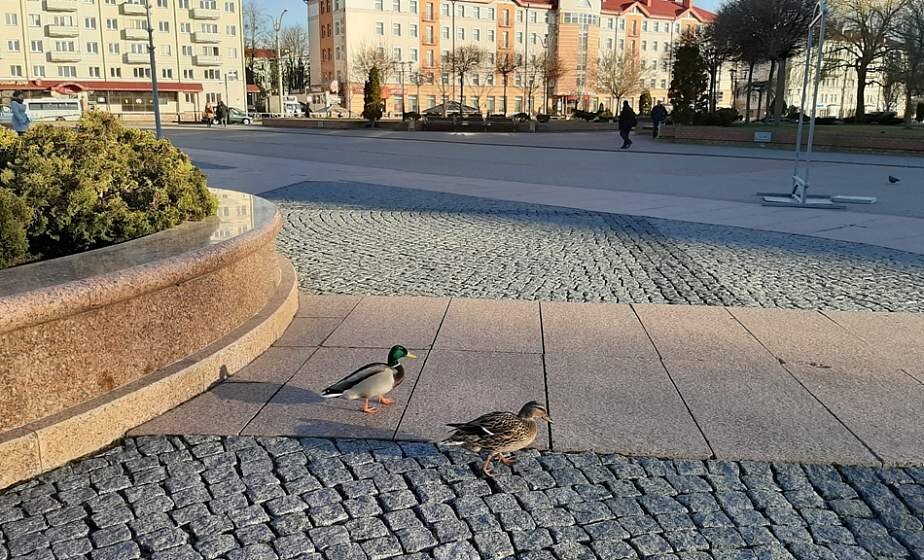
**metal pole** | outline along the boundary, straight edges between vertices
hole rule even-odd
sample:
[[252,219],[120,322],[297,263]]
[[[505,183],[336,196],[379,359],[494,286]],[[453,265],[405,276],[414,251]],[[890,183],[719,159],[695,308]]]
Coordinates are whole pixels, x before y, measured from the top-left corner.
[[146,16],[149,42],[148,47],[151,75],[153,108],[155,120],[155,128],[156,138],[160,139],[162,135],[161,117],[159,103],[159,96],[156,61],[151,14],[150,0],[145,0]]
[[[794,169],[793,176],[798,177],[800,168],[802,135],[804,127],[804,121],[805,107],[808,89],[808,82],[811,65],[813,38],[813,26],[810,25],[807,36],[806,57],[804,68],[802,95],[800,105],[799,118],[796,139]],[[798,184],[794,183],[793,196],[797,193]]]
[[399,62],[400,66],[401,86],[401,90],[402,94],[401,98],[402,118],[403,119],[406,112],[406,106],[405,102],[406,98],[405,86],[404,77],[405,67],[405,63],[403,62]]
[[283,16],[288,12],[284,8],[279,17],[274,23],[275,41],[275,45],[277,57],[277,83],[279,99],[280,104],[279,109],[280,114],[284,114],[284,97],[282,73],[282,65],[281,52],[279,38],[279,33],[281,29],[281,24]]
[[[451,42],[452,50],[449,61],[451,66],[451,70],[455,70],[457,65],[456,48],[455,42],[456,38],[455,22],[456,8],[456,0],[451,0],[451,7],[452,11],[451,18]],[[454,76],[455,72],[451,71],[450,76],[450,80],[452,84],[452,92],[451,99],[455,100],[455,87]],[[461,114],[461,104],[459,110]]]
[[[528,56],[529,36],[529,10],[530,6],[527,1],[525,8],[525,34],[524,39],[525,43],[524,52],[524,68],[526,69],[524,77],[524,85],[528,85],[528,68],[529,60]],[[531,106],[531,90],[528,90],[527,109],[527,114],[531,115],[532,111]]]
[[818,5],[820,10],[819,34],[816,63],[815,67],[814,86],[809,134],[807,144],[805,163],[805,183],[806,187],[803,191],[802,200],[804,204],[806,195],[805,192],[809,186],[810,169],[816,123],[817,103],[821,78],[823,55],[824,57],[823,48],[826,29],[826,19],[827,11],[826,0],[820,0]]

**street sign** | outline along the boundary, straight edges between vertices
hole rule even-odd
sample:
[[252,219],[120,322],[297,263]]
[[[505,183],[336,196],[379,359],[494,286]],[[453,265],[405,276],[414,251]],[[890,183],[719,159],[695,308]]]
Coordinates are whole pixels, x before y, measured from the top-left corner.
[[772,142],[772,135],[773,135],[772,131],[755,131],[754,134],[753,141],[756,143],[767,143]]

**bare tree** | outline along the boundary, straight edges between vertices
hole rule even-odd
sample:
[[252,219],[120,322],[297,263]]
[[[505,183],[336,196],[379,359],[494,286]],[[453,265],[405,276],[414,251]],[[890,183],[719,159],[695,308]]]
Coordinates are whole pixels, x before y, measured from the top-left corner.
[[900,15],[907,5],[909,0],[838,0],[833,4],[835,17],[832,37],[839,43],[842,56],[846,57],[848,66],[853,68],[857,76],[856,106],[855,117],[857,123],[863,123],[865,114],[865,98],[866,86],[872,82],[871,75],[883,70],[884,57],[892,43],[891,39]]
[[597,90],[605,93],[616,100],[617,107],[621,99],[631,97],[640,92],[642,80],[648,75],[649,69],[642,69],[638,55],[630,50],[623,55],[610,50],[598,62],[594,76]]
[[297,25],[288,26],[282,30],[280,42],[284,57],[283,62],[284,73],[290,90],[303,90],[306,85],[307,77],[304,62],[308,52],[308,36],[305,28]]
[[251,84],[256,83],[254,72],[256,54],[256,50],[264,45],[268,36],[269,24],[267,16],[258,2],[254,0],[245,0],[242,9],[242,13],[244,29],[244,40],[246,51],[246,73],[247,83]]
[[721,68],[725,61],[732,56],[733,48],[730,39],[714,26],[710,25],[697,32],[697,39],[700,43],[700,53],[706,64],[709,77],[709,110],[714,112],[716,110],[718,90]]
[[503,113],[505,116],[508,112],[507,101],[508,96],[507,91],[509,77],[519,71],[521,67],[520,59],[507,53],[505,53],[497,58],[495,66],[497,72],[501,77],[503,81]]
[[544,95],[543,110],[546,114],[550,113],[548,106],[548,102],[552,94],[552,88],[556,85],[557,81],[567,74],[567,70],[557,56],[551,55],[547,51],[539,55],[533,56],[533,64],[537,76],[541,78],[544,90]]
[[754,70],[757,65],[768,59],[761,28],[765,25],[764,10],[760,8],[755,9],[752,3],[756,0],[734,0],[722,6],[714,23],[714,33],[721,41],[731,45],[731,56],[736,60],[747,66],[748,70],[746,91],[745,122],[750,122],[753,85]]
[[464,84],[465,76],[474,72],[482,66],[484,61],[487,57],[487,52],[482,48],[472,45],[466,45],[457,48],[449,54],[447,65],[451,70],[451,74],[458,76],[460,88],[460,99],[464,99]]
[[894,47],[891,55],[888,59],[889,65],[888,72],[903,85],[905,107],[905,126],[910,127],[915,111],[914,101],[916,97],[924,95],[924,0],[910,0],[901,13],[896,25],[894,35]]
[[364,82],[368,77],[369,73],[373,67],[378,68],[383,83],[388,83],[389,79],[395,71],[396,63],[387,45],[374,45],[362,44],[357,50],[353,57],[351,71],[355,80]]

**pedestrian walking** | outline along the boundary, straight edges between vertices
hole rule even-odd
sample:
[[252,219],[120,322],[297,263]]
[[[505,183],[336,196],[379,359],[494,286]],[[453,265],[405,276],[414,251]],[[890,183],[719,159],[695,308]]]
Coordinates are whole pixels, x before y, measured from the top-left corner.
[[629,137],[631,131],[637,124],[637,116],[630,106],[628,101],[624,101],[623,107],[618,118],[618,123],[620,134],[623,140],[623,145],[621,149],[625,150],[630,148],[633,142]]
[[658,138],[661,125],[665,122],[668,114],[666,109],[661,101],[658,101],[657,105],[652,110],[651,115],[653,127],[653,136],[656,140]]
[[211,102],[208,102],[205,108],[205,118],[207,123],[207,127],[211,128],[213,124],[215,117],[215,112]]
[[228,108],[223,100],[219,100],[216,111],[219,123],[224,127],[226,127],[228,123]]
[[12,96],[10,105],[11,113],[11,124],[14,131],[21,137],[27,131],[31,123],[31,119],[24,103],[23,93],[20,91],[15,91]]

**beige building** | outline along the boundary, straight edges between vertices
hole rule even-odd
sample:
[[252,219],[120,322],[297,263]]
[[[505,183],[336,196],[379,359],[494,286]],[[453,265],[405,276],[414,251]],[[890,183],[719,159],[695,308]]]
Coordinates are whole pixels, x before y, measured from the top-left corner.
[[[121,114],[125,119],[151,119],[153,104],[145,0],[0,0],[0,91],[6,99],[13,90],[23,90],[29,97],[76,96],[82,100],[85,107]],[[197,119],[206,103],[222,99],[232,107],[246,108],[242,12],[240,0],[147,0],[150,4],[155,50],[161,112],[164,120]]]
[[[692,0],[483,0],[348,0],[308,0],[309,34],[313,85],[339,91],[355,114],[362,110],[362,86],[364,78],[353,69],[357,53],[373,50],[396,62],[386,75],[387,114],[399,115],[403,100],[406,110],[425,110],[451,100],[460,101],[485,113],[513,112],[541,112],[546,103],[561,112],[604,105],[612,109],[616,102],[603,92],[596,91],[594,74],[597,61],[609,54],[634,53],[645,68],[643,86],[655,100],[665,100],[670,82],[672,44],[685,32],[713,20],[714,14],[692,6]],[[534,72],[518,71],[509,77],[505,100],[502,76],[496,72],[495,62],[505,54],[525,61],[542,52],[559,59],[565,73],[547,89]],[[483,66],[465,77],[463,84],[449,75],[445,63],[452,49],[469,44],[487,52]],[[637,107],[637,93],[630,100]]]

